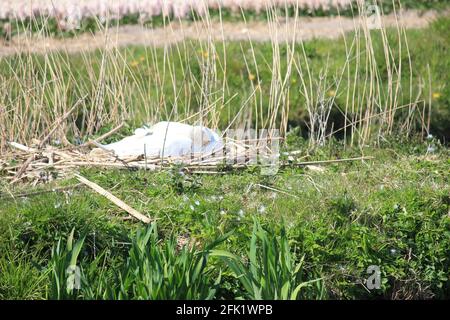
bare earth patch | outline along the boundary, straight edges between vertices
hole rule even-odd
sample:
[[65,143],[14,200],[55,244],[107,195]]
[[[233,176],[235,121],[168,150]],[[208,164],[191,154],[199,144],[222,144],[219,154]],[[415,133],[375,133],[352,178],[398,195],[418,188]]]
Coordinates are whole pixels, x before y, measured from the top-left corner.
[[[164,28],[147,28],[140,26],[123,26],[94,34],[84,34],[71,38],[52,38],[35,35],[24,35],[16,36],[10,42],[0,41],[0,56],[6,56],[22,52],[41,53],[58,50],[71,53],[102,48],[110,48],[134,45],[154,46],[161,47],[170,45],[190,39],[224,41],[242,41],[249,40],[257,42],[274,41],[272,42],[299,41],[315,38],[339,38],[343,33],[353,31],[360,23],[365,23],[361,18],[331,17],[324,17],[306,18],[302,17],[296,23],[292,20],[275,24],[264,22],[252,22],[248,23],[238,22],[225,22],[221,24],[217,22],[175,22]],[[401,12],[397,20],[393,14],[382,17],[382,24],[386,27],[395,27],[399,24],[405,28],[421,28],[425,27],[438,16],[449,12],[439,14],[434,11],[429,11],[421,14],[416,11]]]

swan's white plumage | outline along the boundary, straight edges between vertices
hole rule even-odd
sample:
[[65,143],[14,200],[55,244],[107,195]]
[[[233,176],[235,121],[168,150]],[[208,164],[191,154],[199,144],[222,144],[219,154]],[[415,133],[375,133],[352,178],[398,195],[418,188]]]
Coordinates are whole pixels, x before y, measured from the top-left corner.
[[164,122],[157,123],[149,128],[139,128],[135,130],[134,135],[125,138],[120,141],[104,146],[106,149],[111,150],[118,156],[137,156],[145,153],[148,156],[160,156],[175,157],[184,156],[193,153],[208,153],[223,148],[223,142],[219,135],[215,132],[208,128],[200,126],[193,126],[176,122]]

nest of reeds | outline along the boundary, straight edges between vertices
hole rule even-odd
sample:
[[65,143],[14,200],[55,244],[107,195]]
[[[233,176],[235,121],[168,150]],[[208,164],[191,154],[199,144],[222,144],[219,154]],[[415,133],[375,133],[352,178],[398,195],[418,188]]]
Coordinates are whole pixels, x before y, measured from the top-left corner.
[[246,167],[278,157],[278,150],[272,150],[265,140],[245,140],[225,139],[224,148],[208,154],[198,154],[192,153],[182,157],[166,157],[141,155],[137,156],[118,157],[112,152],[104,149],[95,140],[80,146],[75,146],[60,148],[49,144],[44,146],[38,141],[28,146],[14,142],[7,142],[11,149],[0,160],[0,169],[10,183],[21,182],[30,183],[34,185],[51,181],[57,179],[70,177],[82,167],[96,167],[134,170],[138,169],[153,170],[162,170],[170,168],[175,165],[182,166],[184,170],[194,173],[223,173],[227,170]]

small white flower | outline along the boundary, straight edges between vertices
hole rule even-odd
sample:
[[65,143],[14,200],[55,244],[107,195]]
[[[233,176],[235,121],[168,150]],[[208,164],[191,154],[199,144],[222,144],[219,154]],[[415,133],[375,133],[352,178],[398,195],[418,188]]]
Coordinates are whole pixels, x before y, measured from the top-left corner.
[[244,215],[244,212],[241,208],[238,212],[238,216],[241,217],[245,216]]
[[224,210],[220,210],[220,215],[225,215],[226,213],[226,211]]
[[393,255],[395,255],[397,251],[395,250],[397,249],[392,249],[394,248],[390,249],[390,253]]
[[197,200],[194,202],[196,206],[199,206],[200,204],[201,203]]
[[193,211],[195,211],[195,209],[193,205],[190,205],[190,209]]
[[262,205],[258,208],[257,212],[258,210],[258,213],[263,214],[265,213],[266,209],[267,208],[263,205]]
[[434,146],[428,146],[427,151],[427,153],[434,153],[436,150]]
[[427,139],[429,140],[433,139],[433,135],[432,134],[428,134]]

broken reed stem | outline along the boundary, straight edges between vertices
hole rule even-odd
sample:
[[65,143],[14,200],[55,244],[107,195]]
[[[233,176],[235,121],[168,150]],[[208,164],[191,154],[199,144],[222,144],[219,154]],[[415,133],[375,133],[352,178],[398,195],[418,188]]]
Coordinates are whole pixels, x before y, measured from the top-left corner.
[[30,156],[27,159],[20,168],[17,172],[16,176],[14,178],[11,182],[11,184],[15,183],[15,182],[19,181],[19,180],[24,172],[25,172],[32,161],[34,160],[35,156],[34,154]]
[[[311,161],[294,163],[291,165],[307,165],[320,164],[324,164],[335,163],[352,161],[367,160],[374,159],[374,157],[370,156],[361,156],[363,157],[347,158],[341,159],[325,160]],[[287,164],[290,165],[292,164]]]
[[[62,168],[70,166],[78,167],[79,166],[109,167],[131,169],[129,168],[138,169],[156,170],[158,166],[154,165],[150,165],[143,163],[133,163],[131,162],[126,166],[120,163],[100,162],[76,161],[78,162],[68,162],[64,165],[55,165],[54,168]],[[287,163],[280,163],[280,167],[293,166],[300,166],[318,164],[325,164],[368,160],[375,159],[371,156],[360,156],[362,157],[346,158],[342,159],[322,160],[301,162]],[[193,170],[212,169],[217,169],[218,165],[217,164],[207,165],[191,165],[187,164],[185,168]],[[229,164],[226,166],[235,169],[240,169],[249,167],[250,164],[244,163],[242,164]],[[162,169],[167,168],[171,163],[167,163]]]
[[255,184],[255,186],[260,186],[258,187],[262,188],[276,192],[290,196],[297,198],[299,198],[299,197],[295,195],[282,190],[271,187],[265,185],[259,184]]
[[95,183],[90,181],[78,174],[75,174],[75,176],[79,181],[105,197],[113,203],[137,219],[145,223],[151,223],[152,219],[144,215],[133,208],[112,194]]
[[37,149],[26,146],[15,142],[7,142],[10,146],[15,148],[21,151],[23,151],[29,153],[37,153],[38,151]]
[[45,194],[48,193],[65,191],[75,189],[80,187],[84,185],[85,184],[79,183],[71,186],[67,186],[63,187],[53,188],[49,190],[44,190],[33,192],[28,193],[12,194],[0,194],[0,198],[9,198],[13,199],[18,198],[28,197]]
[[71,109],[65,113],[62,117],[57,120],[54,126],[50,131],[41,141],[38,146],[38,149],[41,149],[50,138],[53,134],[58,128],[71,114],[81,103],[85,98],[86,96],[77,101]]
[[98,147],[99,142],[114,134],[118,131],[124,126],[124,122],[122,122],[122,123],[108,132],[93,140],[87,142],[79,146],[80,147],[85,147],[89,146],[94,145]]

